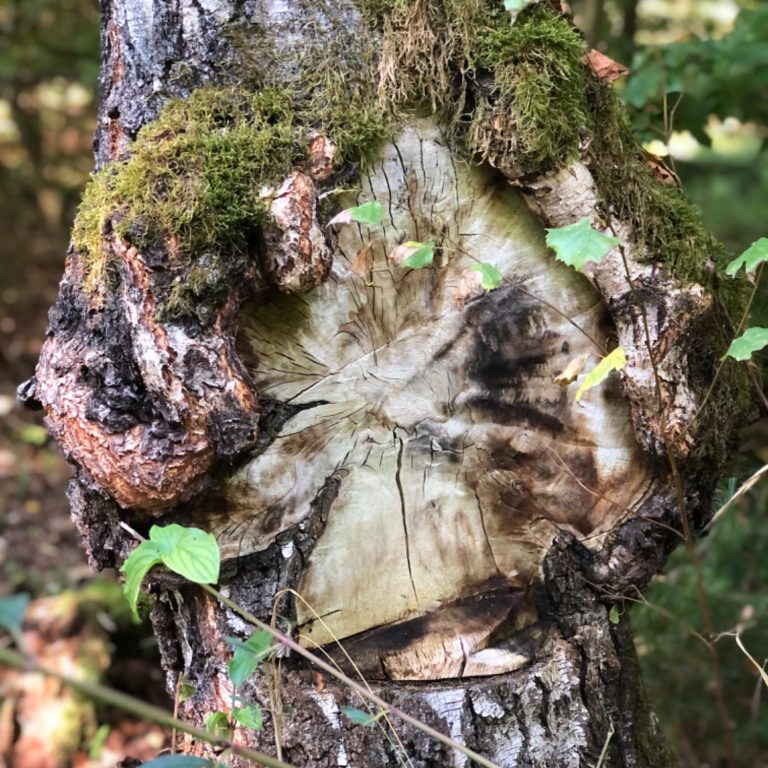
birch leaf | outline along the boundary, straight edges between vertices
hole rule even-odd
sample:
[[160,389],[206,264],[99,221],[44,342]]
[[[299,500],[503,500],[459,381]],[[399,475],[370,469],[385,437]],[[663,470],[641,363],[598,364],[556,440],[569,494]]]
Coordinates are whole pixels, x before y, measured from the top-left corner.
[[343,210],[329,221],[328,226],[339,224],[344,224],[355,222],[371,225],[379,224],[384,219],[384,209],[379,201],[373,200],[358,206]]
[[433,262],[435,244],[432,242],[423,243],[418,241],[408,241],[400,245],[396,246],[390,254],[389,257],[397,266],[414,269],[418,269],[430,266]]
[[547,229],[546,245],[555,251],[557,259],[583,273],[587,262],[599,263],[608,252],[615,246],[619,244],[619,238],[606,235],[591,226],[589,217],[584,217],[576,223],[562,227]]
[[489,291],[496,289],[502,284],[502,275],[494,266],[486,262],[471,265],[470,270],[480,273],[481,277],[481,284],[484,290]]
[[596,386],[605,380],[610,373],[615,370],[622,370],[626,365],[627,361],[625,353],[622,347],[618,347],[605,357],[586,375],[576,394],[576,401],[579,401],[583,393],[587,390]]
[[768,328],[758,327],[753,327],[747,329],[741,336],[733,340],[724,356],[725,358],[729,356],[737,360],[741,361],[750,359],[753,353],[760,350],[768,344]]
[[738,257],[729,263],[726,268],[726,273],[734,278],[743,265],[747,273],[754,272],[760,264],[768,261],[768,238],[763,237],[757,240],[745,251]]

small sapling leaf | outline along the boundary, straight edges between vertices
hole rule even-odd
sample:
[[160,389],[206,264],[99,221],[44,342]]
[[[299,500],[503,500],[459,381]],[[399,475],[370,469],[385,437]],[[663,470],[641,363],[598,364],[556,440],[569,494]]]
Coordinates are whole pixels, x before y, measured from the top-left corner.
[[547,229],[546,242],[547,246],[555,251],[557,259],[581,272],[585,271],[586,264],[590,262],[599,263],[608,252],[620,242],[618,238],[606,235],[591,226],[589,217],[584,217],[576,223],[562,227]]
[[741,361],[750,359],[753,353],[762,349],[768,344],[768,328],[758,327],[753,327],[747,329],[741,336],[733,340],[723,358],[730,356],[735,359]]
[[205,728],[218,736],[226,736],[229,732],[229,719],[227,713],[220,711],[209,713],[205,720]]
[[397,266],[414,269],[420,269],[432,265],[433,261],[435,244],[432,242],[423,243],[418,241],[408,241],[400,245],[396,246],[390,254],[389,257]]
[[371,727],[384,713],[372,714],[356,708],[344,705],[340,705],[341,712],[353,723],[367,727]]
[[163,527],[154,526],[150,529],[149,538],[156,546],[162,561],[166,567],[193,582],[203,584],[210,584],[218,582],[220,565],[220,554],[217,542],[212,534],[196,528],[187,528],[174,523]]
[[251,635],[245,643],[236,638],[226,637],[227,642],[234,648],[234,654],[228,665],[228,674],[231,681],[236,687],[241,686],[257,668],[261,662],[272,653],[272,636],[264,630],[256,630]]
[[233,707],[231,711],[233,719],[240,724],[248,728],[259,731],[263,729],[263,717],[261,708],[255,704],[250,704],[243,707]]
[[13,638],[18,645],[22,627],[23,619],[30,601],[30,595],[26,593],[19,593],[0,598],[0,628],[7,631]]
[[498,269],[489,263],[481,262],[471,266],[470,270],[480,273],[481,277],[481,284],[484,290],[489,291],[496,289],[502,284],[502,276]]
[[579,401],[583,393],[604,381],[612,371],[622,369],[626,366],[627,360],[625,352],[622,347],[618,347],[605,357],[586,375],[582,383],[576,393],[576,401]]
[[155,542],[145,541],[139,544],[129,555],[120,569],[125,575],[124,593],[134,617],[138,621],[137,601],[141,584],[148,571],[154,566],[163,562]]
[[610,622],[615,625],[619,624],[620,620],[620,614],[618,606],[614,605],[611,608],[609,612],[609,618],[608,616]]
[[379,201],[374,200],[352,208],[346,209],[335,216],[330,220],[328,226],[339,224],[344,224],[355,222],[371,225],[379,224],[383,219],[385,214],[384,209]]
[[750,247],[739,256],[728,264],[726,268],[726,272],[730,277],[735,277],[743,265],[747,273],[754,272],[760,264],[768,261],[768,238],[763,237],[754,242]]
[[212,768],[215,764],[211,761],[203,758],[185,755],[164,755],[142,764],[144,768]]

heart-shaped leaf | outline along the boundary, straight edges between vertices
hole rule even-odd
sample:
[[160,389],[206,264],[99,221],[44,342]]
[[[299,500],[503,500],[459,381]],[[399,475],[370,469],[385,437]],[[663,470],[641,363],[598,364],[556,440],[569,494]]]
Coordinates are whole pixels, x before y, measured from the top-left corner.
[[156,546],[161,560],[166,567],[193,582],[203,584],[212,584],[218,581],[220,565],[220,555],[218,545],[213,535],[198,528],[189,528],[174,524],[166,526],[154,526],[150,529],[149,538]]
[[470,270],[479,272],[481,276],[481,285],[486,291],[490,291],[499,287],[502,282],[502,275],[494,266],[486,262],[471,265]]

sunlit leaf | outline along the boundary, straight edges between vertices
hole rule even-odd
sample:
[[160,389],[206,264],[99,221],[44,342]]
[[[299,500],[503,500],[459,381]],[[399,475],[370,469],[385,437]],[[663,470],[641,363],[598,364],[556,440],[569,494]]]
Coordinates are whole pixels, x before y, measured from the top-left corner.
[[379,201],[374,200],[342,211],[330,220],[329,225],[340,224],[345,224],[355,222],[371,225],[379,224],[383,219],[385,214],[384,208]]
[[261,708],[255,704],[251,704],[243,707],[233,707],[231,711],[233,719],[240,724],[248,728],[255,730],[262,730],[263,726],[263,718]]
[[620,620],[620,612],[618,606],[615,605],[610,608],[609,614],[609,618],[608,616],[610,622],[615,625],[619,624]]
[[139,544],[129,555],[120,569],[125,575],[124,593],[135,618],[138,622],[137,602],[141,584],[148,571],[154,566],[163,562],[156,544],[151,541],[144,541]]
[[589,353],[585,353],[570,360],[565,369],[558,375],[554,378],[554,382],[564,388],[576,380],[583,370],[589,357]]
[[758,327],[753,327],[747,329],[742,335],[732,341],[724,357],[730,357],[741,361],[750,359],[753,353],[762,349],[768,344],[768,328]]
[[764,237],[757,240],[745,251],[739,256],[728,264],[726,268],[726,273],[730,276],[735,277],[743,265],[747,273],[754,272],[760,264],[768,261],[768,238]]
[[499,287],[502,282],[502,276],[498,269],[486,262],[471,265],[470,270],[479,272],[481,276],[481,285],[486,291],[490,291]]
[[166,567],[193,582],[203,584],[213,584],[218,580],[220,565],[220,553],[215,537],[211,534],[200,529],[183,527],[177,524],[172,524],[165,526],[154,526],[150,529],[149,538],[156,546],[163,563]]
[[352,722],[359,725],[370,727],[381,717],[381,714],[372,714],[356,708],[344,705],[340,705],[341,712]]
[[612,371],[623,369],[626,365],[627,361],[625,353],[622,347],[618,347],[605,357],[586,375],[582,383],[576,393],[576,401],[579,401],[583,393],[587,390],[603,382]]
[[576,223],[562,227],[547,229],[546,242],[547,246],[555,251],[557,259],[581,272],[588,262],[599,263],[608,252],[615,246],[619,244],[619,238],[606,235],[591,226],[589,217],[584,217]]
[[433,262],[435,244],[431,242],[424,243],[416,241],[408,241],[395,247],[388,257],[397,265],[403,267],[414,269],[418,269],[430,266]]

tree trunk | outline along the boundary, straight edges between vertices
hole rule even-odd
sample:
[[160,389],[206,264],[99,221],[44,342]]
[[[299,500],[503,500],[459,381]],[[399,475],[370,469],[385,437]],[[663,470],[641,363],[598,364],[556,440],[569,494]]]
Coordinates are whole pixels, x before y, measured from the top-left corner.
[[[134,544],[119,526],[120,519],[145,532],[152,523],[180,522],[213,531],[224,557],[221,585],[231,599],[268,622],[272,615],[307,648],[320,647],[347,671],[357,670],[386,700],[503,766],[588,766],[652,766],[674,764],[643,694],[627,620],[609,621],[609,608],[643,589],[679,540],[707,522],[717,472],[746,399],[744,379],[730,368],[713,380],[742,289],[722,287],[723,255],[676,189],[659,182],[630,133],[622,105],[586,63],[584,42],[557,4],[535,3],[513,19],[500,2],[469,0],[316,3],[112,0],[104,3],[102,102],[96,146],[98,172],[84,198],[35,383],[25,388],[28,400],[42,402],[50,429],[80,470],[69,491],[74,517],[94,565],[118,566]],[[287,655],[239,692],[271,709],[263,732],[238,729],[238,738],[298,766],[463,766],[470,760],[405,725],[366,729],[342,718],[340,705],[362,706],[352,693]],[[250,627],[197,588],[160,575],[154,579],[152,616],[171,692],[182,675],[196,688],[181,713],[197,723],[231,703],[226,636],[245,636]],[[583,219],[622,242],[583,275],[556,261],[544,244],[544,230]],[[590,357],[595,362],[619,344],[629,364],[578,400],[563,371]],[[337,212],[374,199],[385,209],[382,223],[328,223]],[[411,241],[434,244],[430,268],[405,268]],[[486,292],[473,265],[491,263],[502,275],[501,287]]]

